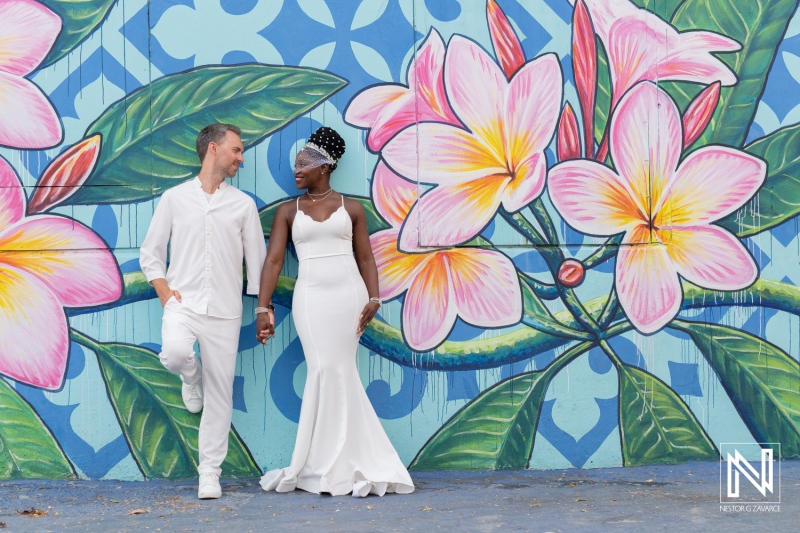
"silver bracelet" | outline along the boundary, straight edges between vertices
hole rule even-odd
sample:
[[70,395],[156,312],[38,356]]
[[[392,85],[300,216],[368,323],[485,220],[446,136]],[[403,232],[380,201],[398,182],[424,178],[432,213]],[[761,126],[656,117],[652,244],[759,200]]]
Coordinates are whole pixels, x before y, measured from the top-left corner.
[[380,306],[378,307],[382,306],[382,302],[380,298],[378,297],[374,297],[369,299],[369,303],[376,303]]
[[270,311],[274,311],[274,306],[270,305],[269,305],[265,307],[257,307],[253,310],[255,315],[262,313],[264,313]]

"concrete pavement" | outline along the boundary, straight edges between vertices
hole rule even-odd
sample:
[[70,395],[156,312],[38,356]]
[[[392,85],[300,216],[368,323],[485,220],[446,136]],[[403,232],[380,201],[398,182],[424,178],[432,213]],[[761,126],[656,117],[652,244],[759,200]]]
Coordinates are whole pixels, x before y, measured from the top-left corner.
[[259,531],[423,531],[448,530],[470,532],[517,531],[673,531],[800,531],[800,461],[782,463],[780,510],[726,510],[720,503],[720,472],[719,463],[692,463],[684,465],[583,470],[491,472],[412,472],[418,490],[414,494],[364,498],[320,496],[299,491],[286,494],[262,493],[255,479],[224,479],[221,500],[196,500],[196,481],[119,482],[115,481],[0,481],[0,531],[63,532],[221,531],[234,532]]

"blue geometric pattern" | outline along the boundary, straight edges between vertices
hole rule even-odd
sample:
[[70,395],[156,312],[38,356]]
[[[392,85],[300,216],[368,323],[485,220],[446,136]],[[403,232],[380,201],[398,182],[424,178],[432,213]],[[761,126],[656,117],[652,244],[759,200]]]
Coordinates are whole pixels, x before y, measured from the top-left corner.
[[[278,17],[258,33],[276,47],[286,65],[301,65],[308,54],[327,45],[333,45],[333,51],[328,61],[313,66],[333,72],[346,73],[349,84],[335,100],[334,104],[342,111],[349,100],[360,88],[380,82],[403,81],[404,66],[402,62],[414,44],[424,36],[415,31],[402,14],[398,2],[392,1],[378,18],[361,27],[354,27],[355,17],[366,3],[346,2],[331,2],[329,6],[322,2],[300,2],[296,0],[285,0]],[[317,17],[322,18],[319,13],[311,13],[306,10],[309,3],[327,11],[328,24],[318,22]],[[298,40],[297,27],[303,27],[303,38]]]
[[688,396],[704,396],[700,386],[698,374],[698,365],[695,363],[682,363],[669,361],[670,379],[670,387],[678,394]]
[[558,427],[553,417],[553,408],[556,400],[548,400],[543,403],[538,429],[538,433],[557,449],[573,466],[581,468],[586,462],[599,448],[617,426],[618,408],[618,397],[605,399],[594,398],[600,411],[600,417],[593,428],[577,440],[567,432]]

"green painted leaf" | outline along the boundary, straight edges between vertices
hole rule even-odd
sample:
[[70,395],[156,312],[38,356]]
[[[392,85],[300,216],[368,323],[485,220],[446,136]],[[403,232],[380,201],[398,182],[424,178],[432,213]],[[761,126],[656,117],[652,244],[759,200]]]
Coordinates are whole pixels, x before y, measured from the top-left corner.
[[[117,343],[99,343],[73,330],[73,339],[94,351],[97,355],[110,400],[133,455],[145,478],[189,478],[197,476],[198,451],[197,443],[200,414],[192,414],[185,408],[182,400],[180,379],[162,366],[156,353],[143,347]],[[228,455],[222,465],[223,476],[258,476],[261,472],[245,445],[232,427],[229,437]]]
[[63,23],[63,27],[53,46],[43,62],[41,68],[51,65],[69,53],[87,38],[99,27],[106,18],[110,10],[117,0],[38,0],[61,17]]
[[50,431],[35,411],[10,385],[0,378],[0,480],[45,478],[50,479],[64,479],[76,477],[73,468]]
[[[731,37],[743,45],[739,52],[719,54],[719,58],[728,65],[738,75],[738,82],[735,86],[722,88],[718,107],[706,129],[694,146],[715,143],[742,147],[751,124],[779,45],[798,4],[797,0],[685,0],[675,13],[671,23],[680,31],[707,30]],[[701,89],[701,85],[681,82],[663,84],[677,101],[681,109],[685,109]]]
[[322,102],[344,86],[346,81],[329,73],[305,68],[249,64],[245,65],[203,67],[164,77],[128,95],[108,108],[104,114],[88,128],[86,135],[102,134],[101,151],[96,168],[87,182],[68,202],[78,204],[135,202],[155,197],[172,187],[195,176],[200,167],[195,148],[196,136],[203,127],[213,122],[232,123],[242,128],[242,142],[247,149]]
[[800,214],[800,123],[781,129],[747,146],[746,151],[763,159],[768,162],[768,175],[764,184],[751,201],[735,212],[722,219],[718,223],[741,237],[754,235],[774,227]]
[[409,466],[410,470],[477,470],[522,469],[527,467],[533,447],[541,406],[551,379],[568,363],[591,347],[591,343],[583,343],[576,346],[543,371],[528,372],[505,380],[486,390],[456,413],[429,439]]
[[500,383],[483,393],[456,414],[428,441],[410,465],[410,470],[476,470],[521,469],[526,467],[531,451],[541,405],[549,383],[544,372],[531,372],[516,376]]
[[782,458],[800,458],[800,366],[797,361],[775,345],[737,329],[711,324],[702,324],[674,320],[671,326],[688,333],[716,372],[722,384],[738,411],[758,442],[780,442]]
[[607,56],[603,45],[599,38],[597,40],[597,87],[595,99],[595,107],[594,128],[596,140],[599,144],[601,142],[606,129],[609,117],[612,96],[611,91],[612,87],[611,83],[609,66]]
[[[366,197],[352,196],[347,197],[361,203],[365,211],[367,221],[368,231],[371,234],[389,227],[382,219],[375,209],[371,199]],[[271,231],[275,213],[280,205],[292,199],[284,198],[262,208],[259,213],[264,234],[268,236]]]
[[638,368],[622,364],[617,365],[620,391],[620,427],[623,458],[625,466],[653,464],[673,464],[697,460],[715,461],[719,459],[718,451],[692,412],[675,392],[658,378]]
[[381,217],[377,212],[371,199],[371,198],[350,196],[350,198],[357,200],[362,204],[366,215],[368,231],[371,234],[381,230],[389,228],[389,226]]

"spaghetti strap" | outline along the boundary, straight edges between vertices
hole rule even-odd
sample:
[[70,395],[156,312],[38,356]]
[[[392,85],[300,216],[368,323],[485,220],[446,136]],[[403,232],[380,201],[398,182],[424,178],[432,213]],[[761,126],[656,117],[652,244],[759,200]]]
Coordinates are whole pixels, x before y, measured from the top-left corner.
[[343,196],[340,192],[340,194],[342,201],[342,207],[344,207],[344,194]]

